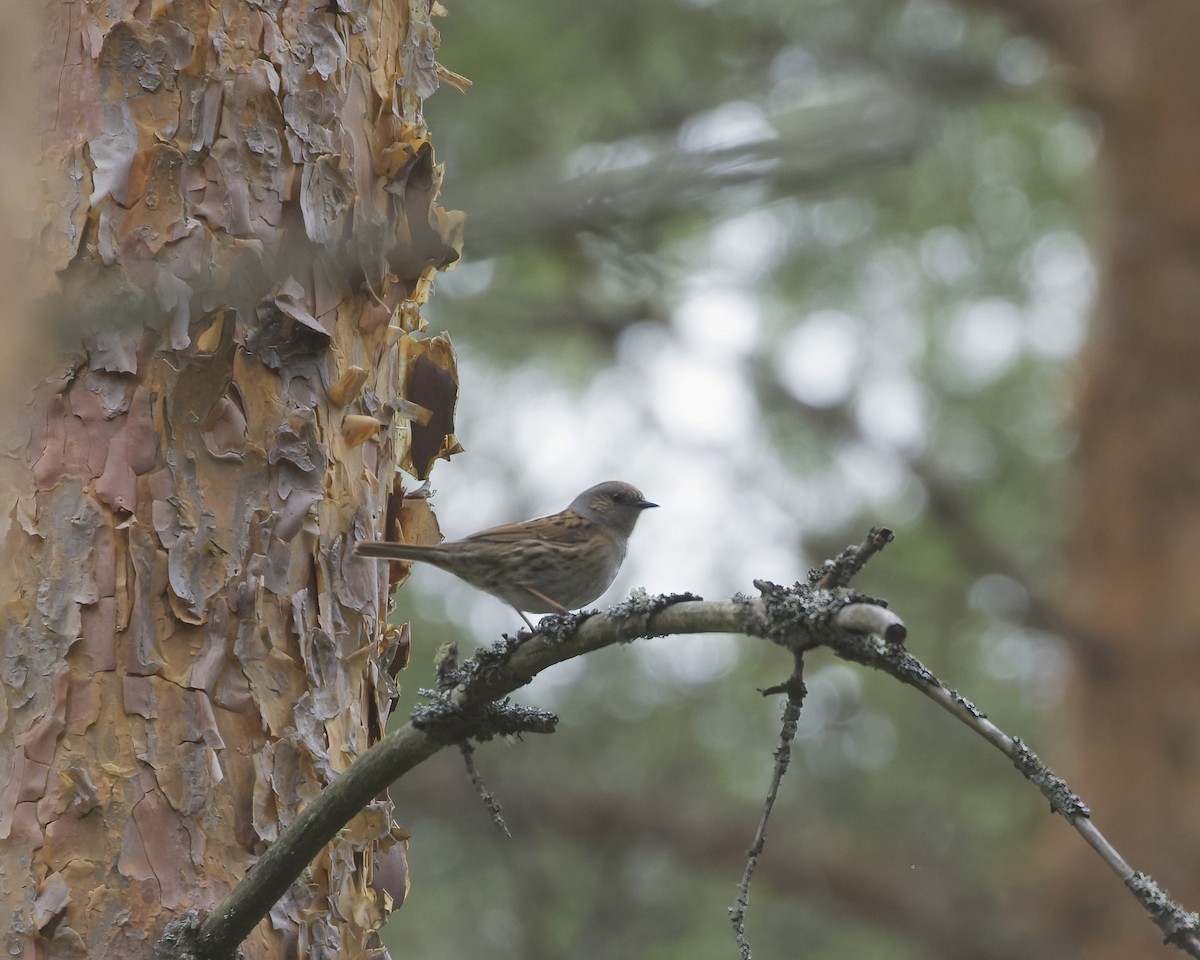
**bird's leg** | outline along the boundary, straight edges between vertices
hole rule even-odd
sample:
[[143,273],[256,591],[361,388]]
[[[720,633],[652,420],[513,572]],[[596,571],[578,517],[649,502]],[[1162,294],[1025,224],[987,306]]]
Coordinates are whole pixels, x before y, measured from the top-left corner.
[[528,626],[532,632],[536,633],[537,629],[523,611],[520,610],[514,607],[515,610]]
[[[546,595],[540,591],[526,584],[521,584],[521,588],[532,597],[540,601],[553,609],[556,613],[563,614],[569,613],[568,609],[561,604]],[[516,610],[533,631],[537,633],[537,630],[522,610]]]
[[526,584],[522,584],[522,587],[525,591],[552,608],[556,613],[565,614],[569,612],[564,606],[541,592]]

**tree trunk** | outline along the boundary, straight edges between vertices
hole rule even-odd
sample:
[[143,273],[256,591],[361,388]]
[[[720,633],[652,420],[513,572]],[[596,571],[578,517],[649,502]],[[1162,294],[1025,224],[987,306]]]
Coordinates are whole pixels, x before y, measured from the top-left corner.
[[[1093,807],[1097,823],[1137,869],[1145,869],[1191,910],[1200,900],[1200,650],[1200,335],[1200,178],[1200,64],[1194,41],[1200,34],[1200,7],[1185,0],[1138,4],[1116,2],[1027,4],[1014,0],[1067,63],[1073,94],[1101,120],[1099,291],[1090,343],[1083,357],[1073,533],[1068,542],[1065,604],[1079,663],[1068,701],[1069,762],[1060,766]],[[1074,838],[1056,826],[1044,901],[1070,949],[1092,960],[1163,956],[1156,930],[1117,882]]]
[[[24,401],[3,469],[0,679],[0,926],[9,954],[33,957],[149,956],[166,921],[190,908],[207,910],[231,888],[304,804],[380,734],[392,702],[400,636],[382,630],[388,587],[383,570],[349,556],[353,538],[397,534],[404,518],[396,465],[424,477],[436,457],[453,453],[454,356],[446,340],[416,338],[433,271],[456,260],[462,220],[434,203],[441,178],[421,118],[421,103],[437,87],[436,34],[425,2],[261,4],[180,0],[170,4],[54,4],[38,37],[44,193],[38,257],[58,274],[58,292],[45,304],[42,345],[54,343],[58,367]],[[376,883],[404,849],[383,799],[331,843],[245,945],[246,956],[362,956],[379,949],[376,930],[404,882]]]

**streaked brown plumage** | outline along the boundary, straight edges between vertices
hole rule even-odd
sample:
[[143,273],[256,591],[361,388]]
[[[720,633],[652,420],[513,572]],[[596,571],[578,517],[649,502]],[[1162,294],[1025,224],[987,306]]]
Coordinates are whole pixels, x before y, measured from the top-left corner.
[[459,540],[424,546],[367,540],[355,545],[355,553],[361,557],[428,562],[513,606],[533,629],[524,611],[540,613],[563,612],[581,607],[598,598],[612,583],[624,559],[628,539],[643,509],[654,507],[633,485],[613,480],[592,487],[577,496],[564,511],[549,516],[488,529]]

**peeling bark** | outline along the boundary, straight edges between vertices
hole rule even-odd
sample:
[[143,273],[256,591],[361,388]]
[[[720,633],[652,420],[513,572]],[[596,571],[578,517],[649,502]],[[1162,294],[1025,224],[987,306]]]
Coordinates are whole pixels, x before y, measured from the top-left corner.
[[[426,4],[177,2],[170,5],[66,3],[47,8],[39,74],[43,188],[38,256],[59,274],[44,316],[70,345],[25,403],[0,464],[3,644],[0,651],[0,931],[10,955],[27,957],[148,956],[166,921],[188,909],[206,910],[223,896],[302,807],[379,735],[391,707],[403,634],[381,632],[388,596],[387,572],[350,556],[352,539],[380,536],[404,516],[397,464],[426,477],[435,459],[454,453],[455,359],[447,340],[421,338],[432,275],[457,260],[463,217],[436,205],[441,176],[421,116],[421,103],[437,86],[436,33]],[[376,929],[403,892],[403,836],[382,800],[328,847],[244,946],[247,956],[378,955]]]

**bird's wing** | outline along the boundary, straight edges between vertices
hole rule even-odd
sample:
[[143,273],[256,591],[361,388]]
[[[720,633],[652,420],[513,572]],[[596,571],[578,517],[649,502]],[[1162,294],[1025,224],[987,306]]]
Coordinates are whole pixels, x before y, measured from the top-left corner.
[[555,546],[568,547],[584,544],[595,534],[596,525],[578,516],[560,514],[534,520],[504,525],[481,531],[464,538],[464,542],[487,542],[501,544],[515,544],[520,542],[541,543],[552,542]]

